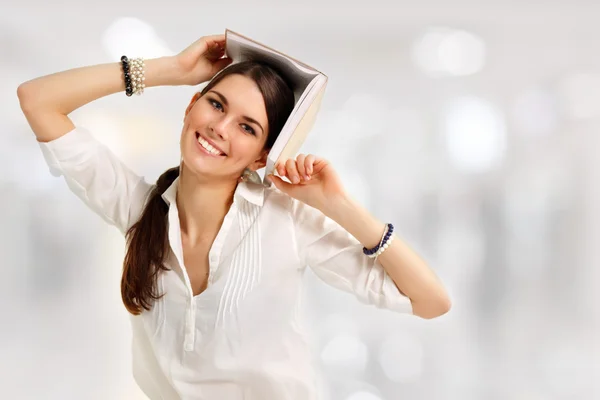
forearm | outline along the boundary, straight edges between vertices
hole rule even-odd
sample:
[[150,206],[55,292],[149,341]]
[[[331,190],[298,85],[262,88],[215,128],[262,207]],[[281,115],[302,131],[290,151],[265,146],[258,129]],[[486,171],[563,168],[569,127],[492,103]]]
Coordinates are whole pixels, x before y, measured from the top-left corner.
[[[391,245],[377,259],[402,293],[409,297],[413,306],[413,313],[424,318],[432,318],[443,314],[448,311],[450,304],[449,296],[437,276],[415,252],[405,243],[395,235]],[[326,215],[335,221],[366,247],[371,248],[377,245],[381,239],[386,225],[379,221],[360,205],[350,198],[345,198],[337,201],[324,211]]]
[[[118,62],[82,67],[64,71],[33,79],[20,85],[17,92],[21,108],[31,128],[39,142],[49,142],[59,138],[74,128],[74,124],[67,115],[86,104],[105,96],[119,92],[125,91],[125,83],[120,61]],[[145,86],[177,85],[181,79],[173,57],[162,57],[145,61]]]
[[[36,78],[20,85],[17,92],[23,113],[34,112],[54,112],[67,115],[86,104],[103,97],[119,92],[125,92],[125,85],[121,63],[121,61],[111,63],[88,66],[72,69]],[[167,85],[176,85],[178,80],[176,64],[172,56],[145,60],[145,87]]]

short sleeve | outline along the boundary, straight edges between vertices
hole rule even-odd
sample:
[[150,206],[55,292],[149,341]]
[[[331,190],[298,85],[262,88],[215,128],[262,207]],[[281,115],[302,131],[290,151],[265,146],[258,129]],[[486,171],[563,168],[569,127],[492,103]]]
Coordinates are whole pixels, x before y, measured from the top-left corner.
[[80,198],[86,205],[110,224],[117,227],[124,234],[129,228],[140,216],[147,196],[152,188],[142,177],[137,175],[131,170],[107,147],[96,139],[86,128],[77,127],[60,137],[48,142],[38,142],[45,160],[52,175],[58,177],[63,176],[70,190]]
[[400,292],[396,285],[379,262],[363,254],[363,247],[360,242],[338,224],[316,209],[292,198],[292,215],[294,222],[297,245],[300,258],[304,265],[308,265],[322,281],[336,288],[354,294],[361,303],[373,305],[379,308],[388,309],[396,312],[413,314],[412,304],[409,298]]

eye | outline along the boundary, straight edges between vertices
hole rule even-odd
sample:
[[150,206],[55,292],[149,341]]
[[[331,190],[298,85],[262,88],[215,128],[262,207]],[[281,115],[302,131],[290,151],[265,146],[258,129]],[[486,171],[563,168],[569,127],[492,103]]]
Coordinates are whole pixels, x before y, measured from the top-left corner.
[[242,127],[245,127],[244,130],[245,131],[253,135],[256,135],[256,133],[254,129],[248,125],[246,124],[242,124]]
[[214,108],[220,111],[224,110],[223,109],[222,104],[217,101],[212,99],[208,99],[208,101],[213,107]]

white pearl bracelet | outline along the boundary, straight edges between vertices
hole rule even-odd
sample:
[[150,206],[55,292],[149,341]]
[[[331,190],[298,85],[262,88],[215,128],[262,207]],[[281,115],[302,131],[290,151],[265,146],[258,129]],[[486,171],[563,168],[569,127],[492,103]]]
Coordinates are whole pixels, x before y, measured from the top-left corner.
[[130,70],[131,82],[134,94],[139,95],[143,94],[145,86],[145,75],[144,77],[145,70],[145,66],[144,59],[140,57],[130,60]]
[[394,236],[392,234],[387,240],[379,249],[376,253],[367,256],[370,258],[374,258],[377,259],[377,257],[381,255],[389,246],[393,240]]

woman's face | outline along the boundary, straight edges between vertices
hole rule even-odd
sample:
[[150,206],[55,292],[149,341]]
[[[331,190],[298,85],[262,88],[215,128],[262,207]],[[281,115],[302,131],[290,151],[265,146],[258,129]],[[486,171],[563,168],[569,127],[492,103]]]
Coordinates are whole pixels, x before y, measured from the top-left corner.
[[246,167],[256,170],[265,166],[267,151],[262,150],[268,135],[267,115],[263,97],[254,81],[242,75],[233,74],[224,78],[200,98],[200,92],[195,95],[187,109],[180,142],[181,152],[186,168],[199,175],[214,178],[238,179]]

